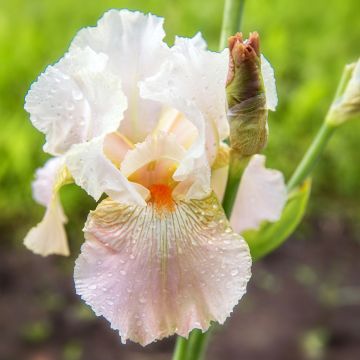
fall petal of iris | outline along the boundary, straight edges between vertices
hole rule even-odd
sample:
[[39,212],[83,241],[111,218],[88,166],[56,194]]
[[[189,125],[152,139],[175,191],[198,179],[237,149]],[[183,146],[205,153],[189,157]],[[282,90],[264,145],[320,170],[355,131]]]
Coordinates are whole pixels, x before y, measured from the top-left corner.
[[75,283],[78,294],[92,307],[96,314],[104,316],[111,324],[112,328],[118,330],[123,342],[129,339],[144,345],[175,333],[187,337],[190,331],[195,328],[205,331],[213,320],[223,324],[245,292],[247,283],[250,277],[251,260],[247,244],[239,235],[231,230],[222,209],[215,196],[211,195],[205,199],[186,202],[177,202],[174,211],[160,216],[152,206],[142,207],[122,205],[109,200],[104,200],[95,211],[90,214],[84,230],[86,239],[75,267]]
[[69,250],[68,243],[64,227],[64,225],[67,221],[58,198],[55,198],[47,209],[44,217],[40,223],[29,231],[24,240],[24,243],[27,248],[35,253],[43,256],[47,256],[53,254],[68,256],[69,254]]
[[33,195],[34,199],[40,204],[46,207],[46,211],[44,217],[40,223],[29,231],[24,240],[25,246],[37,254],[44,256],[55,254],[67,256],[69,252],[68,244],[64,226],[67,221],[62,208],[57,192],[66,179],[64,173],[64,159],[61,157],[49,159],[44,166],[36,171],[36,177],[32,185]]
[[261,155],[254,155],[251,159],[243,174],[235,202],[231,218],[231,224],[235,231],[241,232],[250,229],[257,229],[260,225],[262,221],[268,221],[273,222],[277,221],[280,217],[287,198],[287,192],[283,176],[280,171],[265,168],[265,156]]

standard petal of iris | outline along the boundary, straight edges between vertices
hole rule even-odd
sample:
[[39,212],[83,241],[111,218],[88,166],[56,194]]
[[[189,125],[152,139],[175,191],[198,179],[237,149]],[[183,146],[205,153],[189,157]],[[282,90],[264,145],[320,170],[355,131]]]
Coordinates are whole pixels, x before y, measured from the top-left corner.
[[92,307],[96,314],[104,316],[119,333],[124,343],[128,339],[144,345],[176,333],[186,337],[192,329],[197,328],[205,331],[213,320],[223,324],[245,292],[251,271],[251,259],[247,244],[238,234],[233,232],[215,195],[203,199],[186,202],[176,202],[174,210],[160,215],[151,204],[145,207],[121,205],[110,200],[104,200],[95,211],[90,214],[84,230],[86,239],[75,267],[75,284],[78,294]]
[[170,106],[175,108],[186,115],[187,119],[191,121],[199,129],[199,116],[195,114],[189,114],[188,108],[190,103],[194,104],[204,119],[204,123],[206,136],[205,142],[208,156],[210,164],[215,159],[220,139],[226,138],[229,133],[229,127],[226,115],[226,95],[224,90],[226,81],[228,66],[228,55],[226,49],[221,53],[217,53],[204,50],[194,44],[193,39],[178,39],[177,44],[171,50],[171,56],[166,64],[164,64],[158,74],[148,79],[140,84],[140,90],[143,97],[165,103]]
[[251,159],[243,174],[236,199],[231,218],[231,224],[235,231],[241,232],[245,230],[253,229],[257,229],[263,221],[268,221],[273,222],[277,221],[280,217],[287,198],[287,192],[283,176],[280,171],[265,168],[265,156],[261,155],[254,155]]
[[124,91],[128,98],[129,107],[125,114],[125,119],[121,122],[120,132],[126,136],[134,143],[142,141],[155,125],[161,110],[159,104],[150,100],[142,99],[139,95],[138,82],[156,73],[159,69],[169,50],[163,39],[165,35],[163,28],[163,18],[158,17],[150,14],[146,15],[139,12],[133,12],[126,10],[110,10],[99,20],[96,27],[86,28],[80,31],[73,41],[72,48],[77,47],[85,48],[89,47],[98,53],[103,53],[109,56],[108,68],[121,78]]
[[[178,165],[184,157],[186,153],[184,148],[177,143],[176,138],[172,133],[168,134],[161,132],[157,134],[149,135],[144,142],[137,144],[134,149],[128,151],[121,165],[121,171],[127,178],[136,171],[146,165],[155,161],[159,163],[163,160],[168,161],[163,172],[167,174],[171,171],[171,163]],[[159,177],[156,182],[161,182]],[[157,175],[161,177],[161,172]]]
[[[210,190],[210,166],[211,160],[215,158],[219,144],[218,139],[213,138],[217,135],[217,131],[206,132],[209,127],[206,123],[206,119],[193,100],[186,99],[185,92],[180,92],[177,86],[168,84],[168,80],[172,84],[172,80],[165,79],[173,65],[169,62],[163,65],[162,72],[146,81],[140,84],[140,92],[143,97],[155,99],[167,106],[176,109],[186,120],[191,122],[196,130],[197,136],[195,140],[189,148],[185,156],[174,173],[174,180],[181,182],[181,193],[187,192],[186,198],[203,198]],[[177,121],[175,116],[174,121]],[[206,145],[211,144],[211,146]]]
[[35,179],[32,185],[34,199],[40,204],[46,207],[45,215],[41,222],[35,227],[31,229],[24,239],[24,245],[35,253],[45,256],[52,254],[64,255],[65,256],[69,255],[69,250],[64,225],[67,221],[65,216],[57,193],[61,186],[64,185],[70,181],[69,176],[64,165],[64,159],[60,157],[48,160],[44,167],[37,170]]
[[107,137],[97,137],[86,143],[74,145],[66,155],[66,164],[77,185],[81,187],[91,196],[97,201],[103,193],[107,194],[113,199],[120,202],[129,203],[133,203],[141,205],[145,205],[145,200],[148,195],[148,190],[142,186],[131,182],[127,179],[105,155],[104,150],[104,140]]
[[62,154],[74,144],[80,143],[116,130],[119,126],[125,110],[127,106],[127,102],[121,88],[121,83],[118,77],[106,70],[107,56],[103,54],[97,54],[87,47],[86,49],[73,49],[68,53],[56,64],[48,67],[45,71],[32,86],[26,97],[25,109],[30,113],[30,118],[34,126],[46,135],[46,142],[44,150],[54,155]]
[[178,46],[182,46],[183,42],[185,42],[184,46],[186,46],[186,44],[189,40],[191,42],[194,47],[204,50],[208,49],[207,48],[207,44],[202,35],[199,31],[193,38],[187,38],[176,36],[175,39],[175,45]]

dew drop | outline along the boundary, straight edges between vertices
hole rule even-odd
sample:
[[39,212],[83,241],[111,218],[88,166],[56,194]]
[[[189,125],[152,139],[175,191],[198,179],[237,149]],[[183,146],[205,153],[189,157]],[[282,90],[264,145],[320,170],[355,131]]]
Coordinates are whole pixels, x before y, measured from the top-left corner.
[[78,90],[73,90],[72,93],[73,98],[76,100],[81,100],[83,98],[83,94]]

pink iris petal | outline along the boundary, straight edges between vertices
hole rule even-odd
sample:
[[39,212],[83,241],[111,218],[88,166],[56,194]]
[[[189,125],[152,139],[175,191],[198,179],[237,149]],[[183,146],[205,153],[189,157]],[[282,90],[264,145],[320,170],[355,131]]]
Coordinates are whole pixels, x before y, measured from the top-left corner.
[[112,328],[118,330],[123,342],[129,339],[144,345],[175,333],[186,337],[192,329],[198,328],[204,331],[209,327],[211,321],[224,322],[245,292],[247,283],[250,277],[251,258],[247,244],[239,235],[233,232],[214,194],[202,200],[180,201],[175,203],[174,211],[160,212],[150,202],[146,207],[123,205],[108,199],[101,202],[97,209],[90,214],[84,230],[86,239],[75,267],[75,283],[77,292],[93,309],[97,315],[101,315],[110,321]]

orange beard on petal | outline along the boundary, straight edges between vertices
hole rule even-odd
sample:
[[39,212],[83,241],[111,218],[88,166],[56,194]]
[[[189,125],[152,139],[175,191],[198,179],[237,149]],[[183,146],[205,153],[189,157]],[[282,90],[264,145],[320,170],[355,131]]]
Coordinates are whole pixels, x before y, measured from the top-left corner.
[[172,188],[169,186],[165,184],[154,184],[149,187],[149,189],[151,196],[149,202],[152,203],[155,208],[159,214],[163,214],[165,212],[173,212],[175,209],[175,203],[172,196]]

